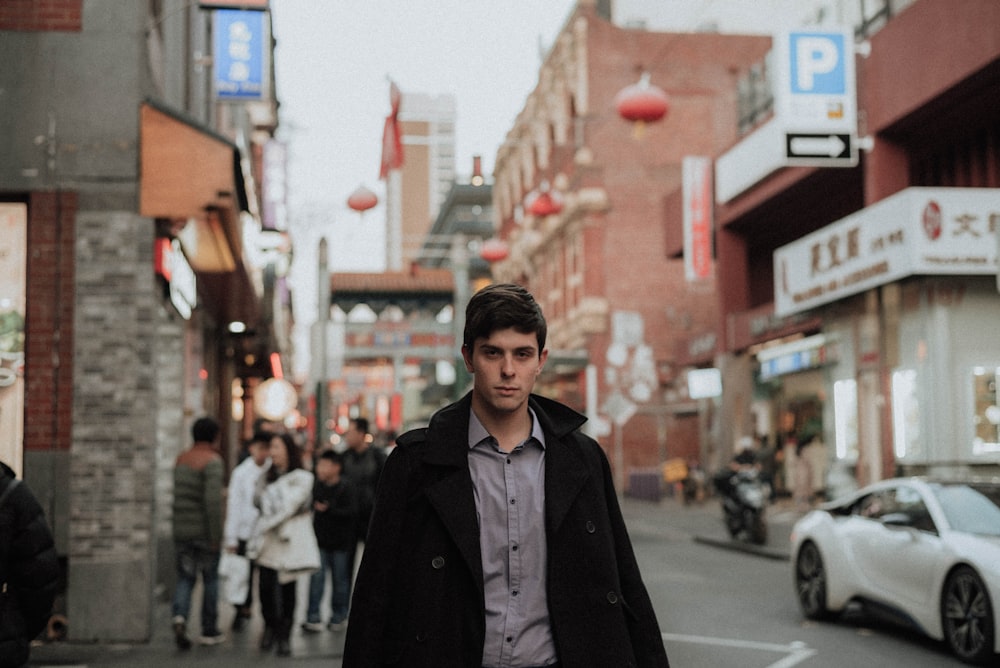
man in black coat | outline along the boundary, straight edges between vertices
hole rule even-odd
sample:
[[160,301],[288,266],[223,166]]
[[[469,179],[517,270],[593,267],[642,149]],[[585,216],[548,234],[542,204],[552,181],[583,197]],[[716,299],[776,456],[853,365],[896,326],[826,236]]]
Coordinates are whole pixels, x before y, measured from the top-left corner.
[[643,583],[619,507],[607,459],[598,443],[578,431],[586,418],[561,404],[530,393],[546,358],[546,324],[538,305],[527,291],[516,285],[494,285],[480,291],[468,303],[462,351],[466,367],[473,377],[472,393],[433,416],[428,427],[401,435],[383,471],[351,609],[343,663],[345,668],[366,668],[383,665],[509,668],[667,667],[668,662],[654,610]]
[[26,664],[29,655],[30,643],[46,627],[58,586],[60,570],[52,536],[44,518],[43,509],[25,484],[16,479],[14,471],[6,464],[0,463],[0,668],[12,668]]

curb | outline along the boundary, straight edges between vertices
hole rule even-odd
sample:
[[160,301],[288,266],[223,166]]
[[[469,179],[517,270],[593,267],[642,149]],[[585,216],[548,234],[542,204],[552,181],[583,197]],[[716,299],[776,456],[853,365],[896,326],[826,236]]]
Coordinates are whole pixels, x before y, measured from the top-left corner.
[[764,545],[755,545],[729,539],[721,539],[705,536],[695,535],[693,540],[697,543],[704,544],[733,551],[741,552],[770,559],[784,561],[790,561],[790,556],[788,552]]

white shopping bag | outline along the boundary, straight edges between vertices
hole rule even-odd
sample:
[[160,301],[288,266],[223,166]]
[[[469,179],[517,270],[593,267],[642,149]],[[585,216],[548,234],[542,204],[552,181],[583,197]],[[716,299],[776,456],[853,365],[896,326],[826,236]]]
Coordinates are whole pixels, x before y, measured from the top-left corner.
[[220,579],[220,593],[223,600],[234,605],[242,605],[246,601],[250,584],[250,562],[247,557],[228,552],[223,552],[220,557],[218,571]]

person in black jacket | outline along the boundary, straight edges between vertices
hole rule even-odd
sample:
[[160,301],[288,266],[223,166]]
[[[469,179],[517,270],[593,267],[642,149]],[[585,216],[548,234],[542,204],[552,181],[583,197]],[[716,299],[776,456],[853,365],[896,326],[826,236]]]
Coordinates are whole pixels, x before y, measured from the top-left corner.
[[519,285],[492,285],[476,293],[467,306],[462,354],[474,388],[463,399],[435,413],[427,427],[401,435],[383,470],[353,596],[342,661],[344,668],[470,666],[487,668],[553,666],[561,668],[626,667],[667,668],[669,664],[655,612],[642,578],[614,489],[610,465],[599,444],[579,431],[586,418],[562,403],[531,393],[547,357],[545,320],[535,299]]
[[328,570],[331,577],[330,614],[328,626],[331,630],[340,630],[347,618],[352,574],[351,563],[356,543],[356,525],[359,505],[357,488],[348,480],[342,476],[343,462],[341,455],[331,450],[325,450],[319,455],[315,470],[316,479],[313,489],[313,523],[320,552],[321,569],[311,575],[306,622],[302,628],[309,633],[323,630],[320,609]]
[[30,642],[46,627],[58,588],[60,569],[52,535],[45,520],[43,509],[28,487],[16,477],[14,471],[0,461],[0,668],[12,668],[24,665],[29,658]]

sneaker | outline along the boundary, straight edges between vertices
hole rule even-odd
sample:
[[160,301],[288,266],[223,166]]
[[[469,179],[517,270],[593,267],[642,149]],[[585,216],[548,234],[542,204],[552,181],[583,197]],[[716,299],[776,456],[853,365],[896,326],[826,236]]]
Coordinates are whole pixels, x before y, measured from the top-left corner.
[[186,621],[184,617],[180,616],[175,616],[172,621],[175,640],[178,649],[185,650],[190,649],[192,644],[186,635]]
[[207,634],[203,634],[199,639],[199,644],[206,646],[211,646],[223,643],[226,639],[223,633],[216,631],[215,633]]
[[324,627],[322,623],[318,622],[306,622],[302,624],[302,629],[307,632],[312,633],[317,633],[323,631]]

